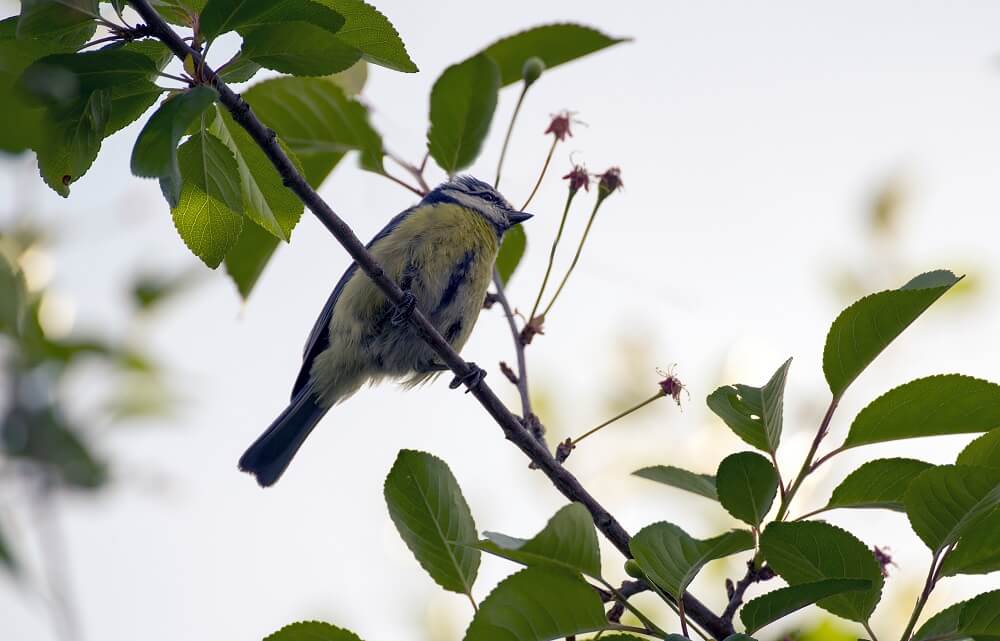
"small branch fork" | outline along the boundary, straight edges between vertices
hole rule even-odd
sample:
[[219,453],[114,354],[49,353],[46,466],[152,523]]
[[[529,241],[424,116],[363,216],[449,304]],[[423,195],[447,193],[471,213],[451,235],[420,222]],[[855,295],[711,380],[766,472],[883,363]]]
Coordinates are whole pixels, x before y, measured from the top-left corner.
[[[205,62],[201,53],[193,48],[165,22],[147,0],[128,0],[130,4],[145,22],[151,35],[164,43],[180,60],[190,56],[196,67],[202,69],[201,78],[218,91],[220,103],[229,111],[236,122],[243,127],[276,168],[285,186],[294,192],[348,252],[360,268],[384,294],[390,303],[397,305],[405,303],[405,294],[386,273],[352,230],[309,185],[279,145],[274,134],[252,112],[248,104],[222,81]],[[581,484],[578,479],[555,460],[551,454],[508,409],[485,382],[477,380],[468,387],[472,394],[501,428],[506,439],[518,447],[567,499],[583,504],[589,511],[596,526],[623,555],[630,558],[629,543],[630,535],[606,509]],[[414,310],[409,320],[427,344],[461,380],[471,380],[477,368],[463,360],[419,310]],[[684,609],[688,616],[702,626],[717,639],[723,639],[733,632],[733,625],[715,614],[694,597],[684,594]]]

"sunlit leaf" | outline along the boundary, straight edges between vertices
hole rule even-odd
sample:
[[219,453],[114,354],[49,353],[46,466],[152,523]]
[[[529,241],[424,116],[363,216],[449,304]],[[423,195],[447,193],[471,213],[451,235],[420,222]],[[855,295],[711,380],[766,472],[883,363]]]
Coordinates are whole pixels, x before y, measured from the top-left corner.
[[529,57],[539,57],[545,64],[547,70],[627,40],[608,36],[595,29],[575,24],[552,24],[537,27],[506,37],[490,45],[482,52],[495,61],[500,71],[500,85],[505,86],[521,80],[523,64]]
[[563,571],[540,567],[529,567],[505,579],[482,601],[465,634],[464,641],[547,641],[602,629],[608,624],[598,592],[576,575]]
[[881,569],[872,552],[867,546],[847,531],[824,522],[773,522],[767,526],[760,539],[760,548],[769,566],[792,586],[829,579],[857,579],[871,581],[871,589],[827,597],[816,602],[819,607],[839,616],[862,623],[869,619],[880,599],[883,580]]
[[961,279],[949,271],[939,270],[920,274],[898,289],[880,292],[863,298],[844,310],[834,322],[827,336],[823,359],[823,369],[830,388],[835,397],[841,396],[848,386],[889,344],[932,304]]
[[764,451],[774,453],[780,444],[783,422],[783,397],[787,374],[792,360],[788,359],[772,376],[765,386],[759,388],[740,384],[721,387],[714,391],[707,399],[708,407],[725,422],[735,434],[750,445]]
[[452,174],[472,164],[478,155],[489,129],[497,101],[499,85],[499,71],[492,59],[481,54],[447,68],[435,83],[432,89],[430,105],[430,128],[428,132],[428,148],[431,155],[441,168]]
[[654,481],[680,489],[714,500],[718,500],[716,484],[716,479],[713,475],[699,474],[671,466],[658,465],[640,469],[633,473],[636,476]]
[[427,453],[401,449],[385,481],[384,493],[391,518],[404,542],[433,580],[446,590],[470,595],[480,565],[480,550],[472,546],[477,542],[475,522],[459,486],[445,462]]
[[939,435],[983,432],[1000,427],[1000,385],[972,377],[956,374],[948,374],[917,379],[891,390],[875,400],[862,410],[853,421],[842,448],[894,440]]

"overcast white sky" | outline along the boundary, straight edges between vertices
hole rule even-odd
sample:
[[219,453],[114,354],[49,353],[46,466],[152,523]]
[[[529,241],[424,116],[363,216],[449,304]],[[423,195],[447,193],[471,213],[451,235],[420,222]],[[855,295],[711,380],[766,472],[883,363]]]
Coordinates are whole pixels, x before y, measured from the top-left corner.
[[[829,285],[834,268],[872,269],[871,287],[889,288],[926,269],[973,270],[984,278],[979,302],[933,310],[860,379],[842,406],[833,439],[840,438],[854,412],[889,387],[921,375],[957,371],[999,381],[1000,259],[995,249],[1000,207],[1000,4],[989,2],[644,2],[533,1],[416,3],[385,0],[377,4],[399,30],[422,73],[410,76],[372,67],[366,95],[388,146],[413,160],[422,155],[429,89],[440,70],[504,35],[536,24],[572,20],[636,40],[548,73],[528,95],[501,188],[516,202],[527,193],[545,154],[547,115],[567,107],[586,123],[556,155],[555,170],[532,208],[529,254],[509,293],[523,309],[535,293],[565,192],[558,180],[572,151],[594,171],[620,164],[627,189],[607,203],[576,275],[542,337],[530,349],[532,372],[554,430],[576,432],[608,415],[608,395],[639,400],[650,393],[656,367],[677,363],[692,396],[682,412],[668,402],[654,405],[618,440],[606,434],[573,456],[570,465],[631,531],[665,518],[702,537],[735,524],[698,502],[627,476],[643,464],[668,463],[708,472],[740,443],[704,413],[704,398],[720,380],[761,384],[787,356],[795,356],[786,397],[801,411],[789,417],[785,467],[795,467],[818,419],[824,390],[820,364],[824,333],[842,304]],[[414,562],[386,516],[381,483],[400,447],[428,450],[450,462],[481,528],[528,536],[564,501],[506,442],[471,397],[448,391],[445,380],[406,395],[390,384],[361,394],[329,414],[280,483],[266,492],[235,470],[238,455],[283,407],[299,362],[302,343],[329,291],[349,260],[319,224],[306,215],[244,306],[222,274],[209,274],[202,286],[170,306],[148,335],[188,402],[175,421],[114,432],[107,446],[129,481],[98,497],[67,500],[62,524],[70,540],[70,574],[86,640],[256,639],[298,618],[323,618],[369,639],[426,640],[429,619],[441,640],[460,637],[471,613],[463,597],[441,593]],[[108,139],[95,166],[64,201],[35,180],[32,161],[4,159],[0,165],[0,217],[8,221],[23,202],[60,230],[54,286],[75,304],[79,329],[114,332],[124,321],[120,287],[137,268],[184,269],[195,262],[177,238],[156,184],[129,176],[128,157],[137,126]],[[928,560],[901,516],[871,513],[830,517],[902,555],[874,628],[898,634],[899,607],[910,604]],[[351,158],[320,190],[365,239],[413,199],[380,177],[360,172]],[[864,210],[874,189],[895,174],[911,185],[896,265],[881,264],[864,239]],[[48,641],[54,638],[41,603],[0,577],[0,631],[5,639]],[[486,312],[464,354],[491,370],[489,381],[513,399],[495,364],[512,356],[501,316]],[[966,438],[871,449],[948,463]],[[487,150],[471,173],[490,177],[516,89],[504,91]],[[946,580],[930,610],[986,584],[996,586],[996,578]],[[623,393],[622,338],[638,345],[642,358],[626,374],[647,384]],[[475,592],[480,599],[512,567],[486,559]],[[847,458],[811,490],[814,503],[860,459]],[[696,583],[696,593],[715,606],[724,596],[717,572]],[[620,560],[607,548],[609,576],[621,579]]]

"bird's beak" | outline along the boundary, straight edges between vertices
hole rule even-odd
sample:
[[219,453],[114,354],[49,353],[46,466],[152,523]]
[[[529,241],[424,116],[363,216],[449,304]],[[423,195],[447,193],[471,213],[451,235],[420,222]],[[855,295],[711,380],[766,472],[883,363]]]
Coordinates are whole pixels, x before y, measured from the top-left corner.
[[522,212],[516,211],[512,211],[508,213],[508,218],[510,222],[510,226],[522,223],[533,217],[533,214]]

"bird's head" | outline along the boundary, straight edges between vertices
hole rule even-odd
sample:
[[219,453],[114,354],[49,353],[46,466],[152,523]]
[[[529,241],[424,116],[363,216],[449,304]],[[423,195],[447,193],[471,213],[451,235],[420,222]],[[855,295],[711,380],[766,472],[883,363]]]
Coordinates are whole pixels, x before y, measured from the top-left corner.
[[423,200],[424,204],[451,203],[459,205],[482,216],[494,227],[499,235],[511,227],[529,219],[533,215],[515,209],[498,191],[488,184],[471,176],[461,175],[453,178],[437,187],[426,195]]

